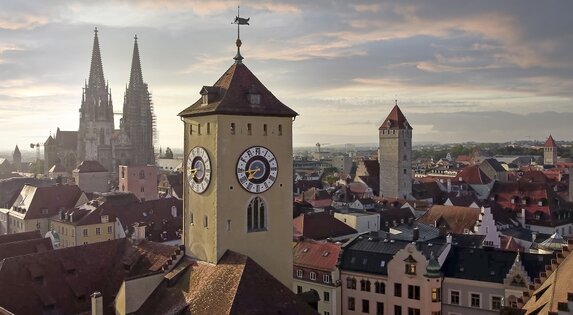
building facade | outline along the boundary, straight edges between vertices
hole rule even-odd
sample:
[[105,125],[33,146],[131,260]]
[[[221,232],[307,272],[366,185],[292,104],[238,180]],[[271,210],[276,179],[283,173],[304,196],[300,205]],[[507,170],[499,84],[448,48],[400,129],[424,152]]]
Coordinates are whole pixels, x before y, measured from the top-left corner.
[[119,183],[118,187],[120,192],[131,192],[141,200],[143,201],[157,199],[158,197],[158,182],[157,167],[152,165],[144,166],[127,166],[121,165],[119,168]]
[[552,136],[551,134],[546,141],[544,145],[544,160],[543,158],[544,163],[542,164],[552,166],[556,165],[557,161],[558,152],[557,151],[557,145],[555,141]]
[[406,199],[411,198],[412,190],[412,128],[401,111],[397,103],[379,128],[379,153],[380,175],[380,196],[391,198],[401,198]]

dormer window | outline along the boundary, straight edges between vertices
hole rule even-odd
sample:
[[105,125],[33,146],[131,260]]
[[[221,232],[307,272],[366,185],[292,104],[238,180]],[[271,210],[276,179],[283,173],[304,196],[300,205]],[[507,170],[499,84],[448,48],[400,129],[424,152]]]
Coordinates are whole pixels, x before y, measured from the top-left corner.
[[391,126],[391,122],[389,119],[386,123],[387,127],[390,128]]
[[253,105],[260,105],[261,100],[261,96],[258,89],[253,85],[248,89],[247,94],[247,98],[250,104]]
[[417,261],[410,255],[404,260],[405,264],[405,273],[411,275],[416,275],[416,265]]
[[203,86],[203,87],[200,92],[202,96],[202,105],[206,105],[215,100],[216,97],[220,90],[216,87],[210,86]]

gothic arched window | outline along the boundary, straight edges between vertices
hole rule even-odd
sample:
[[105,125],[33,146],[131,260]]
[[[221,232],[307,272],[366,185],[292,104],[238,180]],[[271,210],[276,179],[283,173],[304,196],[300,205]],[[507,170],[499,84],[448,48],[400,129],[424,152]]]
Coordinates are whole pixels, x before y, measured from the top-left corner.
[[266,206],[262,198],[258,197],[254,197],[249,203],[247,210],[247,228],[248,232],[260,231],[266,229]]

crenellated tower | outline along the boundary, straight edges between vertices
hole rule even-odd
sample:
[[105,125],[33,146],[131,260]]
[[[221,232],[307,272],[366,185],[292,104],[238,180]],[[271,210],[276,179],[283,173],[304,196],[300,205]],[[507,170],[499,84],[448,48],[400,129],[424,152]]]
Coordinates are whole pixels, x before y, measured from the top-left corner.
[[114,129],[114,119],[113,108],[110,90],[104,76],[101,56],[98,37],[97,27],[94,31],[94,39],[89,78],[83,89],[80,111],[80,121],[78,135],[78,162],[86,160],[98,160],[106,169],[111,170],[113,161],[112,156],[111,140]]
[[131,161],[131,165],[141,165],[154,164],[154,122],[153,106],[147,83],[143,81],[137,36],[135,37],[130,77],[129,83],[124,94],[123,115],[121,126],[129,138],[133,147],[133,157]]

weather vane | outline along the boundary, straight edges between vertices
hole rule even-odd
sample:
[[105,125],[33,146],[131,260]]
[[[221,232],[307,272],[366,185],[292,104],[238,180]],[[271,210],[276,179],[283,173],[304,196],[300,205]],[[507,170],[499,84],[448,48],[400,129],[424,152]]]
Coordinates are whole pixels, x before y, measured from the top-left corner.
[[236,39],[237,52],[236,56],[234,58],[236,61],[236,63],[242,63],[243,58],[240,53],[240,47],[242,43],[240,39],[240,26],[243,25],[249,25],[249,22],[250,18],[244,18],[240,17],[240,8],[238,5],[237,10],[237,15],[233,23],[231,24],[236,24],[237,26],[237,41]]

